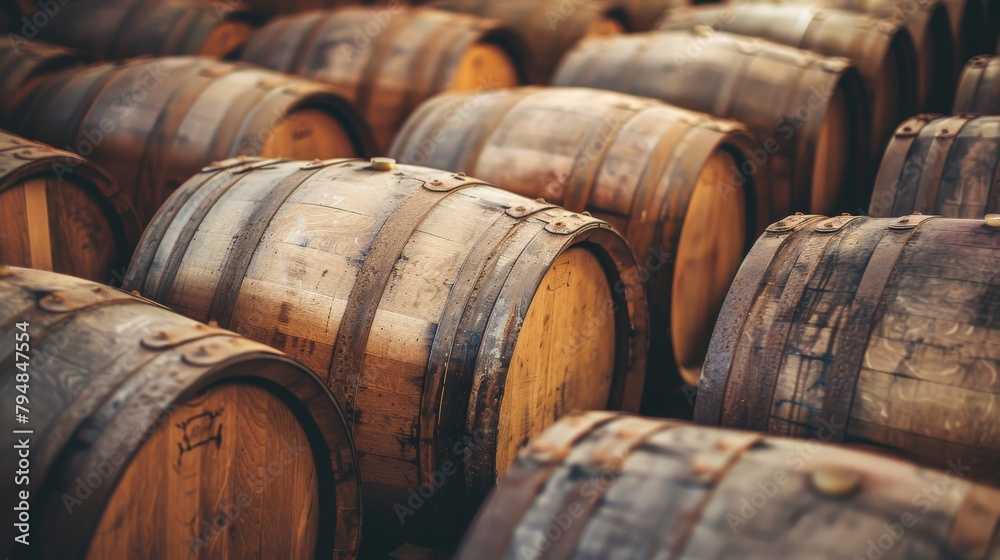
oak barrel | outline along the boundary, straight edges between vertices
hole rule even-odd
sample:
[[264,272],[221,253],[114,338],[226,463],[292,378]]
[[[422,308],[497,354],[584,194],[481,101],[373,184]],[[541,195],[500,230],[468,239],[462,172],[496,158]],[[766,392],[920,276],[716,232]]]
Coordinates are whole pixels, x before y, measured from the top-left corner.
[[48,25],[39,28],[39,36],[45,40],[79,49],[99,59],[111,60],[122,59],[143,55],[196,55],[221,58],[231,55],[248,40],[259,17],[244,9],[236,9],[218,2],[208,3],[197,0],[84,0],[68,3]]
[[[272,349],[218,328],[202,325],[126,293],[60,274],[0,266],[0,327],[4,340],[0,394],[11,406],[9,425],[32,432],[25,434],[3,430],[0,441],[6,450],[0,461],[7,472],[27,470],[23,481],[0,485],[0,499],[12,507],[24,500],[28,505],[4,518],[27,524],[29,548],[12,541],[22,530],[4,522],[0,553],[30,558],[279,558],[353,558],[357,551],[360,526],[359,477],[349,429],[324,384],[311,372]],[[14,425],[14,403],[22,404],[28,422]]]
[[1000,551],[995,535],[1000,517],[1000,490],[969,482],[965,465],[956,458],[947,471],[935,471],[869,453],[822,444],[619,414],[591,412],[565,417],[534,440],[519,457],[477,517],[455,560],[495,560],[513,558],[594,560],[663,558],[690,559],[847,559],[918,560],[995,558]]
[[141,231],[132,204],[104,171],[80,156],[26,140],[0,130],[0,263],[57,272],[100,282],[107,282],[122,278]]
[[14,107],[22,100],[30,95],[38,81],[46,74],[81,65],[88,61],[83,53],[37,41],[27,41],[23,43],[16,43],[9,41],[0,41],[0,127],[9,127]]
[[841,56],[852,60],[863,78],[871,109],[871,147],[873,158],[878,158],[897,125],[917,110],[917,61],[913,41],[905,27],[864,15],[842,10],[818,9],[808,6],[761,4],[748,4],[734,7],[706,6],[672,10],[660,24],[660,30],[684,30],[699,25],[711,26],[717,30],[759,37],[782,44],[831,56]]
[[647,311],[636,263],[624,240],[604,222],[496,189],[466,176],[378,159],[372,161],[330,160],[312,163],[274,160],[232,160],[204,170],[176,191],[144,234],[126,277],[124,285],[197,320],[211,321],[290,354],[318,372],[344,407],[358,446],[367,513],[388,518],[396,533],[418,527],[417,519],[433,520],[415,539],[448,541],[468,523],[469,517],[524,442],[558,417],[574,409],[637,409],[645,367]]
[[272,157],[283,156],[307,159],[362,154],[372,150],[370,132],[351,104],[331,87],[244,65],[187,57],[172,57],[156,59],[138,59],[122,63],[104,63],[47,76],[20,106],[14,120],[15,132],[88,157],[109,172],[134,202],[142,224],[146,224],[172,191],[208,163],[241,155]]
[[973,58],[967,63],[960,77],[952,111],[953,114],[970,113],[977,113],[989,115],[1000,115],[1000,55],[981,55]]
[[954,36],[956,40],[955,52],[958,57],[958,68],[975,56],[980,54],[989,53],[997,41],[997,31],[989,17],[987,5],[991,0],[943,0],[948,8]]
[[[697,385],[700,369],[718,310],[749,243],[768,221],[770,203],[766,176],[744,175],[741,168],[759,148],[746,126],[630,95],[579,88],[545,88],[529,87],[485,94],[441,95],[423,104],[406,123],[389,154],[405,163],[462,171],[527,197],[540,197],[576,212],[586,211],[610,223],[623,232],[648,277],[646,288],[650,304],[651,368],[675,370],[691,385]],[[651,382],[645,392],[652,401],[662,401],[666,388]],[[656,381],[669,381],[668,375],[656,375]]]
[[797,214],[772,225],[752,249],[736,277],[718,320],[698,390],[695,418],[696,422],[806,438],[833,429],[830,441],[869,444],[937,467],[959,458],[972,469],[970,476],[996,484],[1000,479],[1000,361],[1000,277],[995,266],[1000,256],[1000,224],[995,220],[965,220],[913,215],[895,219],[846,216],[832,218]]
[[386,150],[405,119],[422,101],[435,94],[446,91],[478,92],[515,86],[522,81],[524,57],[520,39],[503,27],[500,21],[437,10],[417,8],[401,8],[389,18],[379,18],[380,8],[351,7],[329,12],[312,12],[275,19],[256,33],[242,54],[242,60],[281,72],[299,75],[338,86],[356,105],[372,126],[380,149]]
[[624,12],[628,31],[633,32],[648,31],[654,29],[657,22],[673,9],[695,3],[688,0],[604,0],[609,5],[616,6]]
[[439,0],[428,3],[431,7],[499,19],[520,33],[527,49],[528,63],[526,70],[529,84],[548,84],[562,56],[577,43],[587,37],[614,35],[624,31],[626,14],[613,4],[595,0],[506,0],[502,3],[491,0]]
[[919,115],[903,123],[887,149],[876,182],[868,214],[877,217],[896,217],[914,213],[937,214],[953,218],[980,218],[990,213],[1000,213],[1000,116],[966,115],[948,117],[941,115]]
[[855,208],[867,202],[870,193],[861,186],[868,171],[868,106],[860,77],[847,59],[823,56],[801,50],[726,33],[707,32],[703,30],[645,33],[585,41],[565,56],[552,85],[597,87],[660,99],[682,107],[746,123],[759,139],[766,152],[754,158],[750,174],[764,167],[770,170],[773,217],[783,216],[798,209],[830,212],[834,209]]

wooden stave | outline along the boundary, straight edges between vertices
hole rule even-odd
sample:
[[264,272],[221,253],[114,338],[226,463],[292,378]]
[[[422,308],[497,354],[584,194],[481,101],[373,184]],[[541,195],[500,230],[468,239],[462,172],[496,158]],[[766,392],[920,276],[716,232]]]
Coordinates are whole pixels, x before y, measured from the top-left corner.
[[0,44],[0,74],[3,78],[0,87],[0,126],[10,126],[15,108],[21,101],[30,94],[39,79],[45,74],[81,65],[88,60],[84,54],[68,49],[35,41],[28,41],[15,48],[9,43]]
[[[920,293],[890,292],[901,285],[915,291],[923,285],[907,286],[902,267],[914,260],[913,253],[923,237],[935,239],[962,234],[982,250],[997,233],[981,220],[964,220],[915,215],[892,219],[845,216],[836,219],[813,215],[796,215],[774,225],[760,239],[746,259],[723,308],[724,318],[716,328],[700,384],[694,419],[700,424],[759,430],[778,435],[814,436],[829,426],[842,426],[828,439],[863,445],[922,464],[944,468],[945,461],[959,457],[972,463],[972,479],[996,485],[1000,455],[987,441],[989,428],[980,427],[976,434],[942,434],[941,426],[919,427],[928,431],[924,436],[889,424],[902,413],[882,417],[884,425],[872,421],[861,394],[873,399],[874,381],[859,380],[871,355],[867,350],[878,330],[886,328],[887,298],[921,298]],[[830,383],[847,382],[838,390],[826,390],[822,402],[800,403],[779,395],[782,379],[794,380],[803,377],[782,377],[793,353],[770,347],[779,342],[789,349],[807,343],[801,330],[792,332],[800,323],[801,290],[815,290],[812,283],[823,281],[832,269],[840,285],[855,286],[859,291],[848,311],[867,314],[852,318],[830,318],[835,330],[839,319],[844,336],[835,331],[828,342],[842,348],[828,367],[836,378],[838,369],[844,376]],[[774,290],[790,273],[800,291],[785,302],[776,302],[774,314],[795,312],[794,325],[761,317]],[[897,405],[912,404],[911,413],[931,419],[946,413],[916,403],[916,396],[884,397],[884,402]],[[793,408],[799,405],[798,420],[775,414],[782,402]],[[941,386],[979,395],[988,400],[990,393],[941,382]],[[751,341],[768,337],[759,350],[734,341]],[[981,305],[989,307],[992,288],[987,286]],[[790,270],[797,258],[807,259],[809,269],[803,266]],[[989,361],[989,344],[981,343],[984,363]],[[766,354],[760,365],[753,362],[755,352]],[[928,332],[927,337],[937,341],[942,335]],[[820,233],[815,230],[830,225],[834,230]],[[901,363],[913,365],[920,363],[907,357]],[[828,326],[821,317],[815,321],[822,329]],[[976,443],[962,442],[962,438],[979,438]],[[841,244],[852,248],[838,254]],[[813,356],[806,351],[794,350],[805,357]],[[967,370],[974,380],[976,371]],[[961,278],[971,278],[969,270]],[[857,369],[850,364],[859,359]],[[916,342],[915,353],[923,339]]]
[[[813,442],[808,446],[784,438],[695,426],[678,421],[591,412],[563,419],[529,445],[478,515],[455,558],[492,560],[529,554],[540,559],[571,558],[586,560],[615,556],[624,559],[659,557],[694,558],[758,558],[822,556],[836,557],[859,556],[893,524],[891,545],[880,550],[886,559],[981,558],[996,552],[997,542],[991,541],[1000,513],[997,490],[964,480],[961,465],[944,473],[859,451]],[[928,484],[947,483],[934,502],[923,495]],[[740,509],[760,492],[764,506]],[[772,533],[777,526],[787,532],[776,540]],[[805,518],[815,515],[816,523],[806,523]]]
[[[75,393],[45,418],[45,434],[32,449],[32,476],[43,483],[32,483],[32,524],[61,528],[59,539],[46,539],[24,558],[84,558],[103,511],[133,459],[151,435],[153,428],[145,429],[133,450],[123,436],[154,415],[161,426],[170,410],[202,392],[227,381],[242,381],[267,387],[291,409],[307,432],[318,471],[325,466],[319,488],[331,498],[321,505],[321,526],[330,529],[317,534],[317,555],[354,559],[359,544],[361,517],[357,455],[342,412],[325,387],[311,371],[277,351],[214,327],[198,324],[148,300],[91,282],[53,273],[10,267],[0,270],[0,287],[12,305],[5,308],[0,326],[13,340],[16,322],[29,322],[34,352],[46,344],[48,355],[39,367],[37,354],[32,361],[32,391],[48,385],[66,367],[56,364],[53,372],[47,366],[54,358],[52,343],[60,353],[75,340],[88,340],[86,317],[99,313],[110,313],[142,325],[125,331],[114,326],[99,335],[128,340],[136,349],[99,372],[96,363],[89,363],[92,383]],[[126,457],[111,475],[79,505],[74,518],[59,495],[95,460],[105,461],[116,452]],[[198,364],[182,357],[201,347],[209,347],[217,343],[237,345],[230,353],[223,348],[223,359]],[[178,334],[181,343],[152,350],[144,340],[160,330],[187,332],[196,329],[195,335]],[[13,370],[13,348],[0,357]],[[34,438],[39,438],[38,414],[32,415]],[[13,383],[0,385],[5,394],[13,390]],[[49,341],[46,334],[70,342]],[[160,382],[148,382],[152,371]],[[63,299],[42,303],[59,295]],[[152,360],[142,356],[152,351]]]
[[954,104],[951,114],[976,113],[991,115],[1000,115],[1000,56],[980,55],[973,58],[967,63],[960,76]]
[[[742,122],[760,139],[777,140],[774,123],[781,122],[788,110],[761,118],[761,112],[752,108],[734,108],[733,104],[753,96],[732,96],[724,100],[721,111],[717,107],[722,100],[687,95],[686,90],[664,92],[661,87],[653,87],[633,81],[627,83],[624,78],[636,78],[637,68],[611,84],[602,81],[608,76],[593,77],[594,68],[603,60],[611,57],[609,50],[616,41],[622,51],[628,48],[643,52],[670,50],[665,48],[649,48],[658,41],[662,41],[660,47],[670,41],[696,45],[702,36],[693,31],[638,34],[604,40],[591,39],[566,55],[551,85],[595,87],[659,99],[676,106]],[[813,72],[810,81],[815,88],[825,84],[827,90],[843,91],[856,119],[849,119],[855,123],[867,122],[861,116],[869,111],[859,74],[846,59],[820,56],[776,44],[721,33],[716,36],[726,51],[734,51],[762,61],[762,54],[790,68],[803,68],[802,73]],[[812,184],[811,174],[815,156],[808,148],[816,144],[820,123],[813,117],[807,122],[808,134],[798,134],[795,147],[782,147],[768,159],[772,184],[772,220],[800,208],[809,209]],[[845,179],[844,184],[862,190],[858,192],[841,192],[839,206],[845,208],[858,206],[868,199],[868,195],[861,186],[868,167],[868,147],[869,135],[861,124],[855,131],[855,145],[859,151],[858,164],[852,171],[854,179]],[[779,160],[784,171],[774,168],[775,160]],[[637,58],[633,55],[622,58],[628,60]],[[807,90],[804,86],[799,89],[800,94]],[[803,192],[795,193],[796,186]]]
[[[898,217],[913,213],[936,214],[951,218],[978,219],[987,214],[1000,212],[1000,185],[996,178],[1000,172],[1000,161],[995,157],[990,160],[1000,139],[993,131],[997,118],[972,114],[959,114],[952,117],[926,114],[916,116],[901,125],[888,149],[877,177],[869,214],[875,217]],[[971,193],[973,200],[965,201]],[[932,151],[939,156],[930,157]],[[957,197],[959,203],[951,202]]]
[[[72,172],[72,177],[82,189],[90,192],[99,203],[108,218],[108,225],[115,240],[123,245],[105,278],[86,278],[95,281],[116,281],[115,275],[123,274],[141,233],[139,222],[131,202],[107,173],[89,161],[75,154],[23,139],[0,130],[0,192],[32,177],[50,175],[55,172],[56,164]],[[25,263],[4,262],[22,267]]]
[[[146,224],[172,190],[194,172],[212,161],[259,152],[263,146],[259,133],[271,130],[283,118],[301,109],[316,108],[334,116],[351,139],[357,153],[370,153],[374,148],[370,131],[352,105],[327,85],[291,78],[243,64],[226,63],[189,57],[169,57],[94,64],[76,72],[68,71],[46,77],[35,90],[32,100],[22,103],[13,122],[14,128],[34,139],[82,152],[81,143],[94,147],[90,158],[103,167],[125,188],[139,213],[141,223]],[[176,141],[182,128],[196,124],[189,112],[199,103],[213,103],[203,95],[210,89],[218,90],[227,78],[231,80],[256,82],[258,91],[250,90],[248,94],[224,95],[227,105],[215,123],[215,138],[203,147],[182,145]],[[175,77],[178,85],[168,90],[157,87],[141,90],[159,96],[148,104],[124,102],[135,88],[144,87],[146,77],[155,77],[157,73]],[[85,129],[95,136],[103,132],[102,124],[106,119],[116,125],[109,141],[95,143],[81,133]],[[148,112],[152,103],[155,113],[144,122],[137,123],[128,116],[138,110]],[[143,142],[136,156],[123,158],[121,152],[136,148],[136,142]],[[109,98],[107,92],[116,86],[122,95]],[[49,113],[60,107],[65,114],[53,119]],[[162,161],[163,150],[169,150],[172,161]]]
[[[480,355],[457,351],[457,345],[492,337],[505,345],[505,352],[512,352],[515,340],[503,340],[511,321],[496,320],[494,313],[472,312],[481,305],[498,306],[497,299],[514,289],[506,279],[515,265],[525,265],[523,252],[548,255],[541,260],[551,260],[571,247],[586,246],[600,249],[602,262],[621,271],[623,289],[612,297],[621,301],[620,312],[615,313],[617,373],[609,400],[611,406],[637,409],[642,387],[646,327],[645,305],[643,291],[628,278],[636,266],[633,256],[620,237],[602,222],[587,219],[587,225],[555,245],[539,242],[554,237],[541,227],[523,231],[522,240],[511,249],[492,249],[513,257],[511,263],[495,272],[478,272],[489,287],[463,304],[463,300],[453,301],[454,292],[447,299],[441,318],[463,316],[449,328],[460,329],[452,335],[437,330],[429,355],[438,357],[427,362],[420,411],[420,438],[415,462],[418,484],[430,482],[444,461],[455,459],[458,479],[466,483],[439,486],[425,508],[406,530],[418,525],[425,533],[411,537],[452,547],[477,504],[493,485],[491,472],[472,472],[464,465],[469,459],[459,460],[457,445],[472,433],[495,434],[493,398],[502,393],[502,384],[488,384],[476,394],[474,404],[466,388],[472,383],[492,374]],[[128,288],[148,292],[149,296],[166,302],[170,287],[165,291],[162,277],[157,274],[174,266],[170,261],[158,264],[156,254],[188,196],[195,196],[201,185],[220,184],[221,171],[242,175],[254,169],[297,168],[302,162],[252,160],[229,160],[202,172],[215,176],[191,179],[163,208],[143,237],[124,282]],[[392,482],[364,481],[366,514],[377,527],[386,527],[388,517],[396,523],[393,506],[405,502],[407,488],[395,487]],[[481,187],[486,184],[464,176],[420,168],[410,167],[424,182],[439,176],[441,188],[456,186]],[[528,215],[510,220],[515,214],[504,214],[498,219],[523,224],[551,205],[530,203],[513,195],[507,195],[513,201],[522,201]],[[365,169],[359,160],[330,160],[303,167],[312,170],[341,166]],[[520,293],[520,304],[509,311],[523,314],[530,294]],[[540,282],[544,269],[523,282],[530,287]],[[331,369],[330,383],[335,395],[344,389],[333,385],[336,373]],[[453,367],[446,385],[440,377],[446,367]],[[345,406],[348,416],[354,416],[353,398]],[[234,331],[252,330],[256,327],[233,324]],[[485,471],[497,467],[480,463],[475,465]],[[461,366],[470,364],[474,371],[464,371]],[[475,410],[475,420],[464,419]],[[492,253],[480,251],[483,259]],[[398,538],[399,527],[390,536]]]

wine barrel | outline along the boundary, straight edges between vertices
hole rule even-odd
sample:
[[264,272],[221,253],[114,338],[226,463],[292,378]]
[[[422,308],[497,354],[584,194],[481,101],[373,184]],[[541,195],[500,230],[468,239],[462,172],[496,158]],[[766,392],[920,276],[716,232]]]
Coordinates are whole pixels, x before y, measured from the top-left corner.
[[806,6],[763,4],[748,4],[735,7],[694,7],[671,11],[660,24],[660,30],[684,30],[699,25],[708,25],[718,30],[762,38],[782,44],[831,56],[841,56],[853,60],[863,79],[871,107],[871,141],[872,157],[877,158],[882,152],[897,125],[917,110],[917,68],[914,44],[906,28],[884,20],[880,21],[868,16],[842,10],[818,9]]
[[977,55],[990,52],[997,40],[997,34],[988,15],[987,0],[943,0],[948,9],[953,32],[956,42],[957,67],[961,67],[967,61]]
[[660,99],[682,107],[746,123],[767,151],[754,159],[750,174],[763,167],[771,169],[772,216],[782,216],[801,208],[829,212],[834,209],[855,208],[867,202],[870,193],[861,188],[868,169],[868,108],[861,80],[849,61],[726,33],[707,32],[702,28],[697,31],[658,32],[588,40],[567,54],[552,85],[595,87]]
[[[578,88],[544,88],[530,87],[484,94],[439,96],[422,105],[406,123],[389,154],[404,163],[460,170],[527,197],[541,197],[575,212],[585,211],[608,222],[624,233],[637,259],[650,276],[646,286],[650,306],[651,370],[679,372],[690,385],[696,385],[716,316],[749,241],[756,238],[757,226],[769,223],[768,180],[763,176],[745,175],[740,169],[760,147],[743,125],[629,95]],[[662,400],[667,388],[648,384],[645,393],[652,404]],[[657,379],[677,385],[675,376],[657,375]]]
[[1000,482],[1000,360],[998,313],[1000,286],[995,264],[1000,256],[1000,227],[996,220],[964,220],[915,215],[895,219],[848,216],[833,218],[797,214],[771,226],[751,251],[733,283],[713,335],[696,401],[695,420],[701,423],[751,429],[776,434],[809,437],[834,427],[831,441],[870,444],[936,466],[959,458],[972,469],[971,476],[994,483]]
[[214,2],[221,1],[227,3],[236,3],[250,7],[253,11],[271,16],[321,10],[328,10],[350,5],[363,4],[382,4],[381,10],[391,13],[406,4],[406,0],[384,0],[378,1],[360,0],[201,0],[205,2]]
[[429,3],[430,7],[498,19],[520,32],[528,53],[527,79],[532,84],[548,84],[563,55],[577,43],[587,37],[614,35],[625,31],[625,14],[616,5],[595,0],[508,0],[501,2],[490,0],[439,0]]
[[117,273],[119,283],[140,235],[139,223],[131,204],[105,172],[80,156],[19,138],[0,130],[0,263],[57,272],[100,282],[110,282]]
[[228,2],[225,7],[195,0],[86,0],[68,3],[47,26],[39,28],[39,36],[44,40],[78,49],[99,59],[110,60],[123,59],[143,55],[196,55],[220,58],[229,56],[246,42],[253,30],[257,16],[244,9],[231,8]]
[[446,91],[484,91],[514,86],[521,82],[523,57],[521,41],[498,21],[431,9],[411,8],[401,9],[389,19],[378,19],[380,8],[341,8],[332,12],[313,12],[276,19],[257,32],[243,52],[242,60],[281,72],[299,75],[335,85],[344,90],[372,126],[380,150],[386,150],[405,119],[422,101],[435,94]]
[[975,57],[968,62],[961,75],[952,112],[953,114],[970,113],[976,113],[990,115],[1000,115],[1000,55],[981,55]]
[[663,18],[670,10],[692,4],[691,0],[603,0],[609,4],[616,6],[624,12],[628,30],[632,32],[648,31],[654,29],[657,22]]
[[604,222],[493,188],[474,178],[377,159],[372,161],[330,160],[312,163],[274,160],[231,160],[206,169],[175,192],[142,237],[124,285],[197,320],[211,321],[289,353],[323,376],[345,410],[358,446],[367,513],[388,517],[397,535],[429,523],[414,539],[449,541],[468,523],[469,517],[524,442],[565,412],[575,409],[637,409],[643,381],[646,344],[646,304],[636,264],[624,240]]
[[910,560],[995,558],[1000,552],[1000,543],[994,537],[1000,517],[1000,490],[968,482],[962,462],[956,457],[947,471],[935,471],[866,452],[730,430],[701,427],[673,421],[591,411],[567,417],[554,424],[525,449],[477,517],[455,560],[491,560],[505,558],[600,560],[608,558],[635,560],[647,558],[750,559],[804,558]]
[[142,224],[146,224],[172,191],[208,163],[240,155],[311,158],[367,153],[371,148],[371,134],[350,103],[328,86],[244,65],[187,57],[174,57],[99,64],[45,77],[30,98],[23,101],[14,120],[16,132],[87,157],[108,171],[134,202]]
[[919,115],[902,124],[886,151],[876,182],[868,214],[877,217],[897,217],[914,213],[937,214],[953,218],[980,218],[989,213],[1000,213],[1000,116],[961,115],[950,117],[939,115]]
[[81,53],[68,49],[51,45],[38,41],[28,41],[21,43],[9,41],[0,41],[0,126],[10,126],[13,110],[22,100],[29,96],[40,78],[48,73],[81,65],[86,61],[86,57]]
[[7,473],[28,470],[22,481],[0,485],[0,498],[7,504],[28,503],[16,522],[26,523],[30,548],[13,542],[15,526],[5,522],[0,554],[28,558],[250,558],[355,558],[360,528],[359,476],[349,429],[324,384],[311,372],[272,349],[217,328],[200,324],[129,294],[60,274],[0,266],[0,321],[4,340],[0,394],[9,405],[22,404],[28,421],[0,435],[5,451],[0,461]]

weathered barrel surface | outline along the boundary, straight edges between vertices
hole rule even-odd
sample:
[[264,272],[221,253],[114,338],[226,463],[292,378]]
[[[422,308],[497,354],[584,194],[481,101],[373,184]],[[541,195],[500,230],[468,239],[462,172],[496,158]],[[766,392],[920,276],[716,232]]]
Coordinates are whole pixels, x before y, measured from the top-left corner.
[[40,41],[26,41],[20,44],[5,40],[0,42],[0,127],[9,127],[13,111],[20,101],[29,96],[40,78],[46,74],[59,70],[82,65],[86,59],[85,55],[76,51],[44,43]]
[[763,146],[747,170],[751,174],[763,167],[771,170],[772,214],[777,219],[798,209],[828,212],[866,204],[870,193],[861,187],[868,168],[868,108],[861,81],[849,61],[726,33],[700,34],[690,31],[633,34],[584,42],[565,57],[552,85],[593,87],[614,90],[660,99],[679,106],[747,123]]
[[[203,171],[178,190],[143,235],[124,285],[193,318],[218,324],[289,353],[324,376],[352,424],[362,469],[366,512],[391,516],[397,532],[416,526],[415,519],[432,517],[436,523],[416,538],[447,540],[450,529],[460,530],[523,443],[561,415],[574,409],[637,409],[642,388],[646,342],[646,304],[634,259],[624,240],[604,222],[496,189],[467,176],[417,167],[348,160],[305,162],[266,160],[243,162],[236,160]],[[417,488],[437,506],[404,510]]]
[[960,460],[972,469],[969,476],[994,483],[1000,480],[1000,331],[1000,277],[996,266],[1000,253],[1000,228],[981,220],[963,220],[914,215],[896,219],[843,216],[835,218],[798,215],[772,225],[752,249],[735,280],[720,315],[704,367],[695,410],[697,422],[803,437],[826,437],[831,441],[869,444],[936,466]]
[[241,155],[271,157],[283,156],[307,159],[364,154],[372,148],[371,132],[351,104],[329,86],[249,66],[190,57],[169,57],[157,59],[138,59],[122,63],[103,63],[47,76],[19,108],[14,119],[14,130],[28,137],[87,156],[111,174],[133,202],[144,225],[177,186],[211,162]]
[[968,62],[961,75],[956,93],[954,106],[952,110],[952,114],[971,113],[977,113],[989,115],[1000,115],[1000,55],[981,55],[975,57]]
[[959,115],[950,117],[939,115],[919,115],[903,123],[887,149],[876,182],[868,214],[877,217],[897,217],[917,212],[955,218],[980,218],[990,213],[1000,213],[1000,116]]
[[527,49],[529,64],[526,69],[530,83],[547,85],[564,54],[583,38],[618,34],[624,30],[623,20],[625,16],[613,3],[606,3],[593,0],[578,0],[574,2],[566,2],[562,0],[508,0],[501,2],[490,0],[437,0],[427,4],[432,7],[471,14],[483,17],[499,19],[520,33]]
[[[749,241],[768,223],[770,202],[766,175],[745,176],[740,169],[759,145],[744,125],[669,106],[654,100],[616,93],[578,88],[543,88],[529,87],[487,94],[443,95],[426,102],[406,123],[389,154],[405,163],[462,171],[527,197],[541,197],[575,212],[585,211],[614,225],[628,240],[647,277],[646,288],[650,304],[652,369],[676,369],[689,384],[696,385],[716,316]],[[653,400],[662,400],[666,388],[650,383],[645,393]],[[654,378],[668,382],[667,375]]]
[[100,282],[109,282],[117,274],[120,281],[141,232],[137,218],[131,204],[105,172],[80,156],[28,141],[0,130],[0,263],[57,272]]
[[[126,293],[65,275],[4,266],[0,271],[0,328],[4,341],[0,394],[5,402],[22,404],[28,423],[10,425],[33,431],[25,435],[2,430],[2,468],[13,474],[18,468],[18,446],[28,439],[29,482],[0,485],[0,498],[6,504],[19,504],[19,491],[29,491],[30,552],[21,558],[147,558],[152,559],[245,557],[316,558],[355,558],[360,528],[359,477],[349,429],[324,384],[311,372],[272,349],[218,328],[203,325]],[[5,514],[1,554],[26,551],[13,541],[13,511]]]
[[528,445],[482,509],[455,559],[460,560],[519,558],[592,560],[663,558],[691,559],[878,558],[883,560],[994,559],[1000,551],[995,535],[1000,515],[1000,490],[968,482],[964,465],[954,460],[952,469],[942,472],[859,451],[735,431],[695,426],[675,421],[596,412],[563,418]]
[[[408,115],[423,101],[432,95],[446,91],[480,92],[514,86],[520,83],[525,60],[520,39],[504,28],[500,21],[437,10],[399,7],[388,19],[380,19],[379,14],[384,8],[353,7],[329,12],[313,12],[276,19],[255,33],[242,55],[242,60],[282,72],[298,75],[339,86],[372,126],[380,149],[385,150]],[[375,32],[373,36],[358,34],[363,29]]]
[[870,145],[875,158],[881,153],[897,125],[916,111],[918,69],[913,41],[905,27],[852,12],[832,9],[818,9],[808,6],[761,4],[749,4],[733,7],[696,7],[672,10],[660,24],[661,30],[684,30],[699,25],[707,25],[723,31],[762,38],[782,44],[831,56],[841,56],[852,60],[863,78],[871,106],[872,134]]

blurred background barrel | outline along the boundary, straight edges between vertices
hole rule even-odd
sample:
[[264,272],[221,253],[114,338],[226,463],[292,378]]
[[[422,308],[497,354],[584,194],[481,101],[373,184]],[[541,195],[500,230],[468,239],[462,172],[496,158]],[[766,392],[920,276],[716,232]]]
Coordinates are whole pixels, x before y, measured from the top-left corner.
[[60,70],[83,65],[87,60],[86,56],[79,52],[37,41],[30,41],[18,44],[8,41],[0,41],[0,127],[9,127],[13,110],[22,100],[30,95],[34,87],[44,75]]
[[989,115],[1000,115],[1000,55],[980,55],[970,60],[965,67],[959,80],[954,106],[952,110],[952,114],[969,113],[977,113]]
[[991,52],[997,40],[998,32],[995,21],[990,18],[988,5],[991,0],[944,0],[949,10],[949,14],[956,43],[957,67],[961,67],[964,63],[977,55]]
[[938,214],[946,217],[979,219],[989,213],[1000,212],[1000,116],[963,115],[950,117],[939,115],[921,115],[904,122],[897,131],[884,156],[868,213],[876,217],[898,217],[913,213]]
[[871,107],[872,133],[870,145],[873,159],[880,155],[897,125],[916,111],[918,99],[917,81],[918,73],[916,54],[912,40],[905,27],[852,12],[791,5],[749,4],[733,7],[702,7],[674,10],[659,24],[661,30],[681,30],[704,24],[722,31],[763,38],[790,46],[830,56],[841,56],[852,60],[863,78]]
[[696,422],[802,437],[825,437],[825,441],[870,444],[930,465],[945,467],[948,461],[959,461],[971,469],[970,477],[996,484],[1000,479],[1000,346],[995,343],[1000,335],[1000,278],[995,271],[1000,253],[1000,228],[997,223],[913,215],[896,219],[843,216],[835,218],[797,215],[772,225],[751,251],[736,278],[721,312],[704,367],[695,410]]
[[871,192],[862,184],[869,171],[868,156],[868,105],[860,78],[849,61],[726,33],[680,31],[638,34],[585,41],[565,57],[553,85],[602,88],[655,98],[686,108],[743,122],[753,131],[765,150],[755,153],[749,175],[764,167],[770,171],[773,216],[785,216],[797,209],[827,212],[866,205]]
[[313,12],[276,19],[255,34],[242,55],[242,60],[285,73],[294,74],[339,86],[372,126],[380,150],[386,150],[405,119],[422,101],[435,94],[446,91],[481,92],[514,86],[523,81],[525,57],[520,39],[499,21],[431,9],[400,8],[388,19],[379,19],[380,8],[351,7],[329,12]]
[[599,560],[610,558],[880,558],[884,560],[935,560],[939,558],[993,558],[1000,552],[994,533],[1000,511],[1000,491],[961,479],[966,474],[960,464],[945,472],[922,468],[869,453],[742,432],[699,427],[674,421],[593,412],[566,417],[531,442],[479,513],[456,558],[460,560],[489,560],[508,558]]
[[[291,354],[325,378],[352,425],[360,457],[366,511],[389,533],[376,539],[410,535],[414,542],[452,543],[522,444],[557,418],[574,409],[638,409],[645,370],[647,310],[636,263],[625,242],[607,223],[496,189],[463,175],[382,161],[338,160],[240,163],[237,159],[203,171],[178,190],[146,231],[127,274],[125,285],[192,318],[216,323]],[[420,504],[414,505],[410,493],[419,489]]]
[[14,119],[14,130],[28,137],[67,149],[89,158],[109,172],[134,202],[142,224],[146,224],[174,189],[202,167],[214,161],[241,155],[272,157],[286,156],[306,159],[363,154],[373,149],[369,130],[351,104],[328,86],[244,65],[187,57],[154,59],[139,59],[123,63],[105,63],[46,76],[28,99],[21,104]]
[[[29,490],[32,558],[205,558],[266,556],[286,558],[352,558],[357,552],[360,527],[359,479],[351,435],[335,402],[316,375],[276,351],[223,330],[202,325],[126,293],[60,274],[3,266],[0,270],[0,323],[8,343],[3,349],[0,395],[13,406],[23,395],[29,421],[21,427],[34,431],[27,437],[4,429],[0,444],[12,451],[23,438],[30,438],[30,480],[26,488],[8,484],[0,486],[0,499],[7,504],[19,504],[15,490]],[[29,372],[16,366],[15,349],[26,352],[31,346]],[[3,469],[16,472],[17,451],[2,454]],[[0,552],[11,544],[13,538],[5,538]]]
[[616,6],[624,12],[627,31],[634,32],[648,31],[655,28],[657,22],[674,9],[696,3],[689,0],[604,0],[608,5]]
[[77,155],[25,140],[0,130],[0,263],[58,272],[100,282],[109,282],[117,273],[120,283],[141,231],[131,202],[122,194],[111,177],[98,167]]
[[658,372],[645,387],[650,406],[664,405],[670,389],[677,389],[676,377],[663,374],[667,371],[679,372],[687,382],[695,386],[717,313],[749,243],[768,220],[770,202],[766,175],[744,176],[741,169],[759,146],[744,125],[673,107],[650,99],[581,88],[539,88],[529,87],[481,95],[442,95],[423,104],[406,123],[389,154],[405,163],[459,170],[530,198],[540,197],[573,211],[585,211],[612,224],[626,236],[640,266],[646,269],[651,331],[651,369]]

